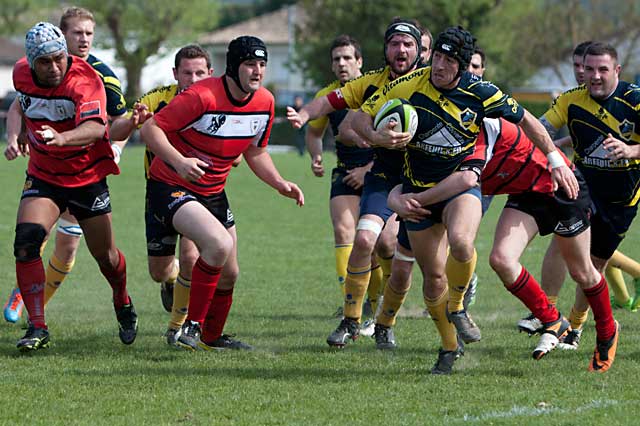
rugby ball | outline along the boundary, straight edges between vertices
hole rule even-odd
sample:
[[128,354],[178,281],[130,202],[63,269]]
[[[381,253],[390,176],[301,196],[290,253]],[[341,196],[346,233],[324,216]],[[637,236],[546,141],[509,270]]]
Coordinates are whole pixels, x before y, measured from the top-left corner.
[[380,109],[376,115],[373,124],[375,129],[378,130],[387,126],[390,121],[394,121],[396,124],[393,130],[397,132],[409,132],[412,138],[415,134],[418,126],[418,116],[414,107],[405,99],[398,98],[387,101]]

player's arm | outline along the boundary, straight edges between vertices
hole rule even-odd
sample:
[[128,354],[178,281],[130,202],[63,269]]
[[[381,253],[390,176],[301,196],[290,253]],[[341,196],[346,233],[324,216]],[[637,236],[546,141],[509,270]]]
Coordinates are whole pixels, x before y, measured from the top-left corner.
[[547,157],[551,170],[555,191],[559,187],[563,188],[569,198],[573,199],[577,198],[579,187],[575,176],[554,144],[549,133],[541,122],[524,108],[524,114],[521,120],[518,124],[527,136]]
[[360,136],[353,128],[352,123],[356,111],[350,109],[340,124],[338,130],[338,134],[340,141],[346,145],[352,146],[356,146],[362,148],[371,148],[369,142]]
[[185,157],[177,150],[173,146],[170,142],[165,132],[159,127],[154,118],[150,118],[143,126],[140,131],[140,136],[145,143],[154,154],[174,168],[179,175],[184,179],[190,181],[197,181],[205,174],[205,170],[208,166],[207,163],[197,158]]
[[553,140],[554,145],[559,148],[571,148],[572,146],[572,141],[571,136],[565,136],[565,137],[558,139]]
[[403,219],[412,222],[419,222],[425,218],[430,214],[429,210],[423,208],[419,201],[416,200],[416,193],[410,193],[402,194],[401,189],[403,185],[399,184],[388,194],[387,205]]
[[16,97],[11,104],[7,113],[6,127],[7,129],[7,147],[5,150],[4,154],[7,160],[12,160],[22,155],[29,155],[29,149],[26,139],[20,137],[21,133],[23,136],[23,112],[17,97]]
[[326,126],[319,128],[309,125],[306,130],[305,139],[306,146],[311,158],[311,170],[315,176],[320,177],[324,176],[324,167],[322,161],[322,140],[326,130]]
[[41,130],[35,131],[46,141],[47,145],[64,146],[81,146],[93,143],[103,138],[106,130],[106,125],[97,119],[90,119],[80,123],[78,126],[73,129],[60,133],[50,126],[46,125],[41,125]]
[[258,147],[254,145],[250,145],[244,152],[243,155],[248,165],[256,176],[264,182],[279,192],[283,196],[294,199],[297,205],[304,206],[304,195],[301,189],[295,183],[284,180],[276,168],[266,148],[267,147]]
[[373,160],[367,164],[363,166],[359,167],[355,167],[347,171],[346,175],[343,179],[344,183],[357,190],[363,187],[364,183],[364,178],[367,172],[370,171],[373,165]]
[[113,140],[119,141],[128,139],[135,130],[142,125],[145,121],[153,116],[153,112],[149,110],[148,106],[136,101],[130,114],[126,114],[118,117],[111,123],[110,134]]
[[327,96],[321,96],[323,97],[316,98],[309,103],[305,105],[298,111],[291,107],[287,107],[287,119],[294,128],[300,128],[309,121],[326,115],[338,109],[334,107]]
[[355,112],[351,124],[353,129],[359,136],[368,141],[370,145],[383,147],[391,149],[399,149],[405,147],[411,139],[411,134],[407,132],[396,132],[392,130],[395,126],[395,122],[391,121],[386,128],[382,128],[376,131],[373,127],[373,118],[369,114],[360,110]]

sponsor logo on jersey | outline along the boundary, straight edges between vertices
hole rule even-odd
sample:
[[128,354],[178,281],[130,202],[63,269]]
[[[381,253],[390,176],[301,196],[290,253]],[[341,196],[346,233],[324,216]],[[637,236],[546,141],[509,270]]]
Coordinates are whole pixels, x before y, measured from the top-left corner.
[[222,114],[218,115],[213,115],[211,119],[211,122],[207,130],[210,134],[215,134],[226,121],[226,115]]
[[623,139],[627,140],[628,141],[631,139],[632,135],[635,130],[635,123],[630,122],[628,119],[624,119],[622,123],[618,126],[619,133]]
[[473,111],[469,108],[466,108],[466,109],[460,112],[460,123],[465,129],[469,129],[474,123],[477,117],[477,113]]

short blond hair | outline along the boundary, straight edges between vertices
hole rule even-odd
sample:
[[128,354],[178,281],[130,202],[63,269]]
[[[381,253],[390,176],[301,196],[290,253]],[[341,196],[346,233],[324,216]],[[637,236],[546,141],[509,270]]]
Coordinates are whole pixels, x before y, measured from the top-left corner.
[[79,18],[92,21],[95,25],[96,22],[92,12],[87,9],[80,7],[71,7],[66,9],[60,19],[60,23],[59,28],[64,32],[66,32],[68,28],[68,20],[75,18]]

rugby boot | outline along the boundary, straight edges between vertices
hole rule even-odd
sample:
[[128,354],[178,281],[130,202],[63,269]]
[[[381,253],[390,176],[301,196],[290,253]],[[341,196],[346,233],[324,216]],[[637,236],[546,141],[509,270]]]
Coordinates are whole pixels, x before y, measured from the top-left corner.
[[358,322],[354,319],[345,317],[341,322],[337,328],[328,336],[327,341],[328,345],[334,347],[342,348],[348,343],[349,339],[354,340],[358,339],[359,333],[359,326]]
[[538,343],[532,354],[534,359],[539,360],[554,349],[555,349],[558,344],[560,339],[565,337],[571,330],[571,326],[567,319],[562,316],[559,319],[544,326]]
[[129,298],[129,304],[125,305],[118,309],[114,307],[119,325],[119,336],[122,343],[126,345],[132,344],[136,339],[138,327],[138,318],[134,307],[131,298]]
[[598,340],[594,352],[592,360],[589,366],[589,371],[596,372],[606,372],[611,366],[614,361],[616,353],[620,328],[618,321],[615,321],[615,334],[608,340],[603,342]]
[[392,328],[379,324],[375,324],[374,335],[375,340],[376,344],[376,348],[380,350],[393,350],[397,348],[394,333]]
[[49,347],[49,333],[47,329],[43,328],[37,328],[30,324],[24,336],[18,341],[16,346],[21,352],[25,352],[36,351],[36,350]]
[[209,351],[222,350],[230,349],[233,350],[253,350],[254,348],[250,345],[238,340],[234,339],[235,335],[229,335],[223,334],[218,338],[211,342],[204,342],[201,340],[198,344],[201,349]]
[[523,318],[518,321],[517,326],[520,332],[526,332],[530,336],[540,333],[543,329],[543,323],[531,313],[527,316]]
[[6,321],[12,323],[16,323],[20,318],[23,310],[24,304],[19,288],[14,288],[11,293],[8,300],[4,306],[3,314]]
[[458,336],[467,344],[480,341],[481,339],[481,332],[479,328],[465,310],[447,313],[448,320],[453,323],[457,331]]

